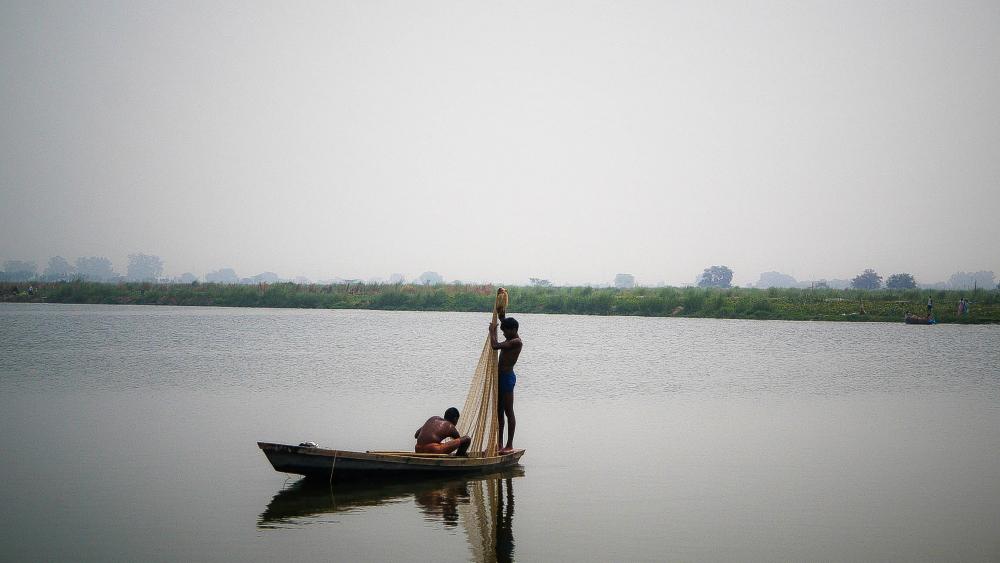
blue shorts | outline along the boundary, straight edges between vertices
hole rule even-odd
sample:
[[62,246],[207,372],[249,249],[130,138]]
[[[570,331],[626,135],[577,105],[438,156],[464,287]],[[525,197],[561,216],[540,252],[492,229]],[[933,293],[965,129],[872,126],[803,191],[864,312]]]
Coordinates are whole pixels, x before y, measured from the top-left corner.
[[499,388],[501,394],[509,393],[513,391],[516,383],[516,376],[515,372],[511,371],[506,373],[500,373],[498,378]]

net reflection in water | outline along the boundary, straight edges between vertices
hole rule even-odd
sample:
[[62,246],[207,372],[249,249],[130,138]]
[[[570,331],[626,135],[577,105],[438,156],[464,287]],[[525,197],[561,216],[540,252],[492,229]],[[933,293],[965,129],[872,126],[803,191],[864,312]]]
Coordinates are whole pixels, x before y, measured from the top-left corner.
[[[321,516],[374,510],[412,500],[426,521],[439,524],[444,531],[461,525],[469,544],[471,560],[483,562],[504,562],[513,560],[513,512],[514,502],[513,479],[524,475],[523,467],[518,466],[498,473],[460,478],[434,478],[392,483],[335,483],[332,487],[327,483],[301,479],[278,491],[258,518],[258,529],[294,528],[316,523]],[[333,526],[337,521],[326,521]]]

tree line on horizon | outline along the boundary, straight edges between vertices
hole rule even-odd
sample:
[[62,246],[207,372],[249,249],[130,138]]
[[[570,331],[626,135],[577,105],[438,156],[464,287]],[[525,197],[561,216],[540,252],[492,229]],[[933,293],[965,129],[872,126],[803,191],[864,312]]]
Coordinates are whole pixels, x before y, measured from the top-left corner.
[[[993,271],[965,272],[956,272],[945,282],[921,286],[911,273],[897,273],[885,278],[869,267],[850,280],[822,280],[800,283],[791,276],[777,272],[763,272],[758,283],[751,287],[762,288],[837,289],[862,289],[866,290],[889,289],[914,289],[920,287],[927,289],[949,289],[1000,288]],[[695,286],[705,288],[732,288],[733,271],[728,266],[715,265],[705,268],[698,277]],[[613,286],[622,290],[639,286],[631,274],[617,274]]]
[[35,263],[31,261],[15,260],[4,261],[4,267],[0,274],[0,281],[69,281],[77,279],[85,281],[102,282],[137,281],[158,281],[162,275],[163,261],[157,256],[138,253],[130,254],[125,276],[116,272],[111,261],[105,257],[78,257],[73,264],[60,255],[50,258],[44,270],[39,274]]
[[[289,281],[301,284],[313,283],[302,275],[291,280],[283,279],[275,272],[264,272],[248,277],[240,277],[233,268],[222,268],[206,273],[203,280],[189,272],[173,277],[163,277],[164,261],[158,256],[139,253],[128,255],[128,264],[124,275],[117,272],[109,259],[105,257],[78,257],[73,264],[62,256],[53,256],[40,274],[36,262],[23,260],[6,260],[0,273],[0,281],[35,281],[48,282],[77,280],[108,283],[125,282],[190,283],[202,281],[208,283],[251,285],[261,283],[277,283]],[[411,281],[425,285],[445,283],[444,278],[435,271],[425,271]],[[362,283],[366,280],[334,278],[318,282],[327,284],[350,283]],[[406,283],[402,274],[394,273],[389,277],[389,283]]]
[[[159,256],[138,253],[128,255],[128,264],[124,275],[116,273],[110,260],[104,257],[80,257],[73,263],[60,256],[51,257],[43,272],[39,274],[35,262],[18,260],[6,260],[0,275],[0,281],[64,281],[121,282],[196,283],[202,280],[188,272],[172,278],[163,278],[164,263]],[[885,278],[869,267],[850,280],[820,280],[809,282],[798,282],[791,276],[777,272],[764,272],[755,286],[759,288],[864,289],[910,289],[920,287],[927,289],[945,289],[1000,288],[993,271],[956,272],[945,282],[920,285],[911,273],[894,273]],[[204,277],[205,283],[238,284],[280,283],[289,281],[300,284],[311,284],[310,280],[301,276],[291,280],[285,280],[273,272],[265,272],[249,277],[241,277],[231,268],[222,268],[208,273]],[[694,285],[699,288],[732,288],[733,270],[726,265],[714,265],[705,268],[696,278]],[[408,280],[401,274],[394,272],[385,283],[379,279],[364,280],[336,278],[317,282],[321,284],[387,283],[392,284],[405,284]],[[619,289],[642,287],[631,273],[618,273],[609,286]],[[437,285],[447,283],[438,272],[426,271],[408,283],[419,285]],[[556,287],[549,279],[531,277],[528,285],[535,287]],[[461,281],[456,280],[450,283],[462,285]],[[588,284],[593,287],[603,287],[599,285]]]
[[[791,276],[777,272],[766,272],[761,274],[760,279],[754,287],[763,288],[836,289],[863,289],[867,290],[888,289],[951,289],[1000,288],[993,271],[966,272],[962,271],[952,274],[947,282],[941,282],[930,284],[920,284],[911,273],[894,273],[885,278],[872,268],[868,268],[849,280],[821,280],[809,282],[798,282]],[[718,275],[710,276],[707,268],[704,278],[717,279]]]
[[[526,313],[626,316],[803,320],[852,320],[900,322],[905,311],[919,310],[927,301],[928,289],[879,290],[815,288],[811,289],[686,287],[630,288],[509,286],[513,314]],[[401,284],[356,284],[302,285],[290,282],[252,285],[203,283],[193,284],[163,284],[144,282],[101,283],[76,280],[71,282],[41,282],[30,291],[22,284],[0,281],[0,301],[20,302],[293,308],[364,309],[408,311],[489,312],[493,305],[496,287],[491,284],[469,285],[447,284],[423,285]],[[939,322],[1000,323],[1000,291],[981,288],[977,291],[931,290],[930,294],[939,305],[934,314]],[[960,315],[948,303],[958,303],[961,297],[972,304],[972,314]]]

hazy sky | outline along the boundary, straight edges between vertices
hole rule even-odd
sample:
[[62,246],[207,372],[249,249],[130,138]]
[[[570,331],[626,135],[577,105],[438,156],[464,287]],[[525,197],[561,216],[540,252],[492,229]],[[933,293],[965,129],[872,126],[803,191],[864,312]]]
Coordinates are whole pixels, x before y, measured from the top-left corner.
[[882,273],[911,272],[922,282],[943,280],[956,270],[1000,269],[1000,6],[998,1],[582,2],[49,2],[0,0],[0,259],[34,259],[42,269],[48,256],[108,256],[123,273],[129,252],[158,254],[170,275],[231,267],[246,277],[269,269],[285,276],[369,278],[434,270],[450,279],[517,282],[540,276],[558,283],[610,282],[617,272],[632,272],[640,283],[690,283],[707,265],[729,264],[739,284],[753,283],[763,271],[778,270],[802,279],[850,277],[870,266]]

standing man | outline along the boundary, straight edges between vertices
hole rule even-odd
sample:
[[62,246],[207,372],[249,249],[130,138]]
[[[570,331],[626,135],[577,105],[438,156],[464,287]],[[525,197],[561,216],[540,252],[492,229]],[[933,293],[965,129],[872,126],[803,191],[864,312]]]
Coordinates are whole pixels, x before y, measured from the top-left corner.
[[929,296],[927,304],[927,316],[929,319],[932,315],[933,303],[933,298]]
[[523,345],[518,333],[519,324],[514,318],[505,316],[505,311],[499,309],[498,316],[501,320],[499,326],[505,338],[503,342],[498,342],[497,329],[498,325],[494,322],[489,325],[490,342],[493,350],[499,350],[498,372],[498,427],[499,431],[498,444],[503,442],[504,427],[506,418],[508,430],[508,436],[505,446],[500,450],[501,454],[508,453],[513,450],[513,440],[516,424],[516,420],[513,409],[514,389],[516,382],[516,375],[513,369],[517,361]]

